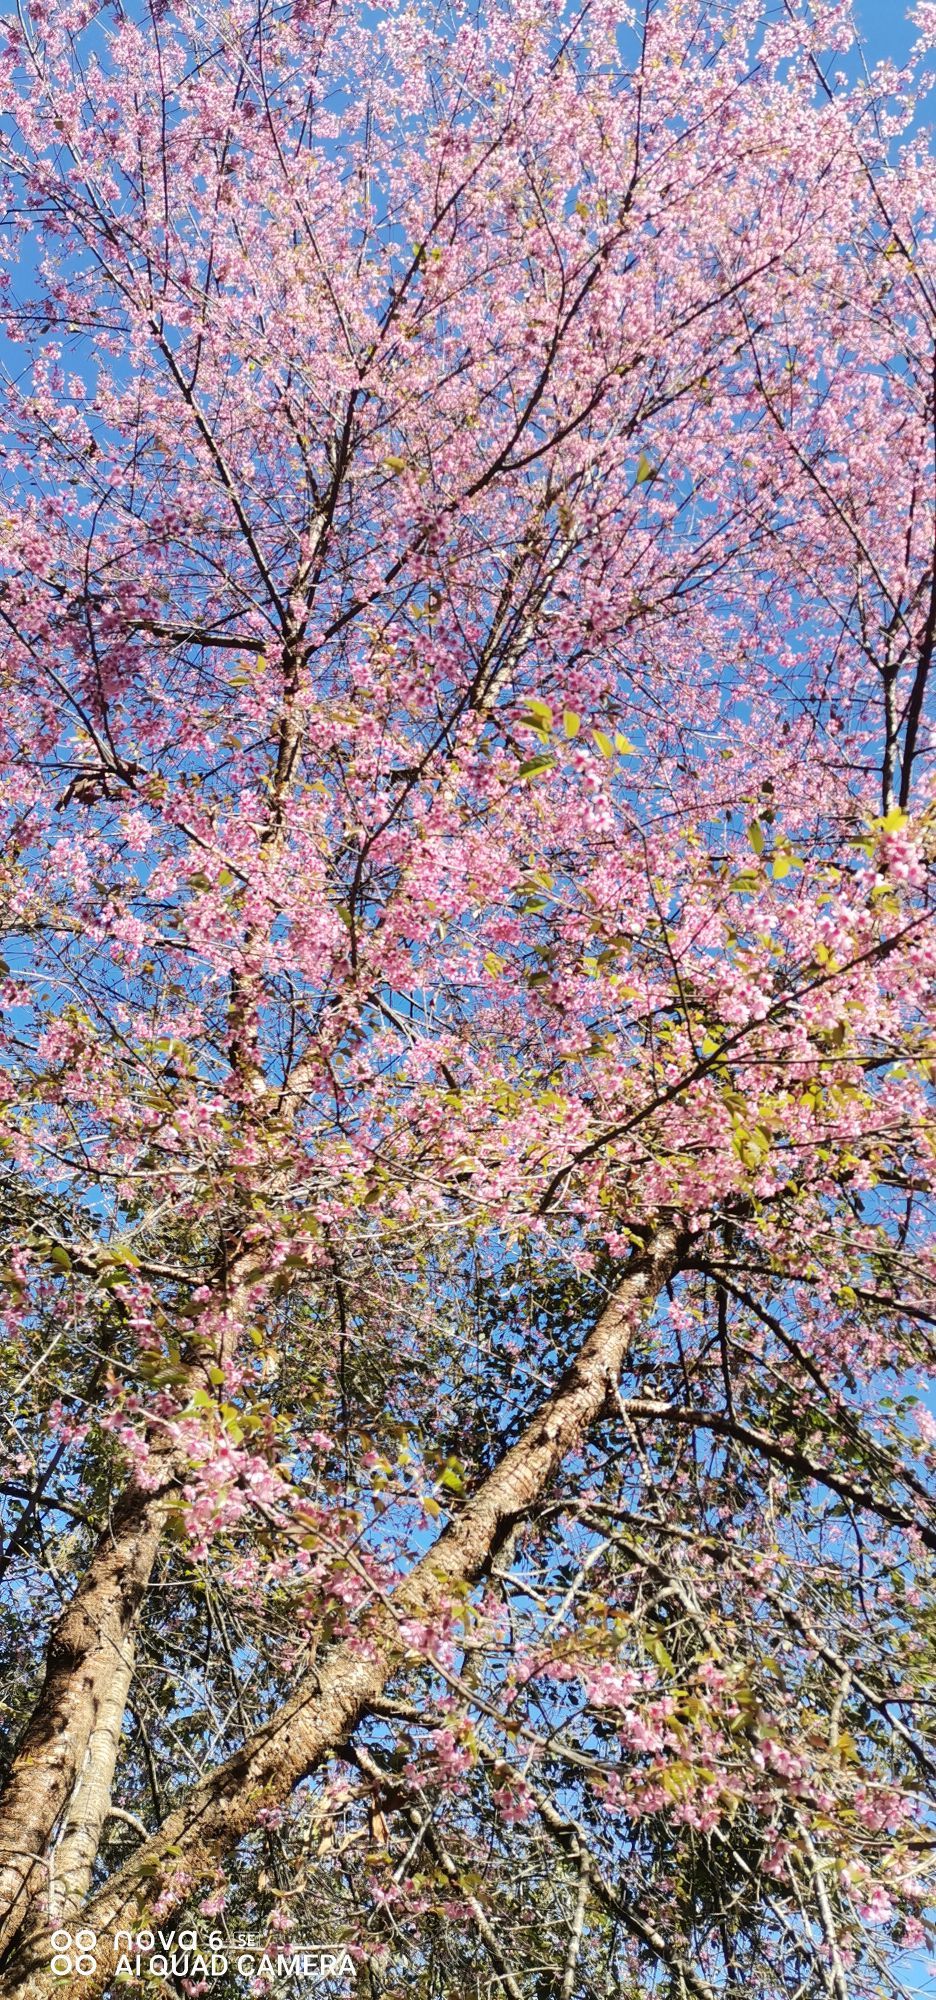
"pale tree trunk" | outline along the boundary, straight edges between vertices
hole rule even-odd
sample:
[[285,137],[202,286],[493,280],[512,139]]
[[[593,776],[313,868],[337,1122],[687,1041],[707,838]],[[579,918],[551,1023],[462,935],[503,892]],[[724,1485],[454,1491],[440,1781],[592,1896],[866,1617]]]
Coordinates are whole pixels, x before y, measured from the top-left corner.
[[[54,1627],[48,1646],[44,1683],[0,1801],[0,1950],[14,1937],[37,1899],[49,1897],[50,1837],[65,1810],[61,1866],[79,1899],[84,1895],[110,1801],[110,1790],[133,1663],[133,1631],[155,1560],[169,1505],[169,1467],[163,1485],[153,1492],[130,1487],[116,1509],[113,1523],[100,1539],[84,1577]],[[88,1871],[82,1876],[79,1856],[90,1852]]]
[[58,1927],[80,1909],[88,1894],[95,1861],[111,1803],[113,1782],[122,1736],[122,1729],[134,1668],[135,1649],[133,1633],[128,1633],[114,1658],[111,1679],[103,1694],[97,1719],[89,1737],[85,1757],[66,1809],[62,1827],[50,1859],[49,1911],[51,1924]]
[[477,1579],[514,1525],[536,1505],[570,1449],[601,1413],[616,1385],[635,1326],[676,1268],[685,1245],[667,1224],[656,1229],[645,1251],[632,1260],[618,1289],[559,1384],[523,1433],[404,1581],[371,1613],[367,1651],[352,1640],[338,1645],[271,1720],[189,1795],[81,1912],[81,1922],[96,1933],[96,1973],[66,1979],[51,1973],[49,1932],[33,1932],[0,1982],[0,2000],[74,2000],[99,1993],[111,1980],[116,1965],[115,1930],[138,1927],[157,1894],[164,1914],[184,1904],[255,1824],[260,1809],[279,1804],[324,1757],[345,1742],[406,1653],[399,1625],[410,1618],[431,1621],[459,1588]]
[[[187,1462],[174,1443],[158,1436],[151,1446],[146,1489],[131,1481],[100,1537],[88,1568],[50,1633],[43,1686],[0,1797],[0,1955],[8,1951],[19,1930],[33,1927],[42,1903],[53,1917],[58,1909],[75,1910],[86,1895],[109,1807],[124,1714],[133,1672],[135,1630],[178,1480]],[[236,1281],[228,1310],[230,1326],[235,1325],[244,1294],[236,1271],[244,1253],[234,1251],[228,1269]],[[230,1357],[225,1341],[209,1358],[220,1366]],[[193,1387],[205,1382],[201,1366],[193,1364],[189,1375]],[[61,1828],[58,1852],[52,1850],[53,1835]]]

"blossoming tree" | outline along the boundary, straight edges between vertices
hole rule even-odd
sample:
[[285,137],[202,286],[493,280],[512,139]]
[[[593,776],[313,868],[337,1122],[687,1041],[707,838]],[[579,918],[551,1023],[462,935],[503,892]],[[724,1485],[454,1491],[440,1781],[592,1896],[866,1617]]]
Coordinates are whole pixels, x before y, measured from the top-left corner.
[[[282,1950],[309,1933],[347,1948],[360,1994],[572,1996],[894,1993],[927,1937],[936,1736],[929,1693],[936,1422],[924,1394],[936,1316],[931,1214],[934,786],[929,678],[936,633],[936,287],[933,159],[914,119],[923,70],[856,77],[846,8],[753,0],[355,6],[331,0],[153,0],[140,9],[38,0],[2,25],[3,348],[0,800],[3,816],[2,1238],[4,1762],[0,1795],[0,1990],[6,1997],[121,1990],[119,1932],[192,1923]],[[97,1937],[89,1975],[53,1969],[50,1931]]]

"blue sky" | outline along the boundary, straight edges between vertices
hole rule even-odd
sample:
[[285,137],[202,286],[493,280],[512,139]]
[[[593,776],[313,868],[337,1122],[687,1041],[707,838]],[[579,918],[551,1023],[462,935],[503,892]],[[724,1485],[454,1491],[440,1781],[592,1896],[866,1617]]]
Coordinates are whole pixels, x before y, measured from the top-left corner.
[[907,0],[856,0],[855,12],[865,43],[869,61],[875,61],[888,56],[900,60],[905,57],[916,32],[905,16]]

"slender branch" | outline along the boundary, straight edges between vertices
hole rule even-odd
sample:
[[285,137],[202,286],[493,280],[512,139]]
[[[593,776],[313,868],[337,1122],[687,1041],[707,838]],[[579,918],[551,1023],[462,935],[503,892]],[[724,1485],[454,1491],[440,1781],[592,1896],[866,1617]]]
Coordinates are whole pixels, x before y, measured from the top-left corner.
[[747,1446],[794,1472],[814,1480],[891,1524],[916,1532],[928,1548],[936,1550],[936,1530],[913,1514],[876,1494],[871,1487],[822,1464],[800,1448],[785,1444],[765,1430],[730,1418],[722,1413],[654,1399],[628,1398],[625,1407],[631,1417],[657,1420],[683,1427],[704,1429]]
[[[522,1990],[501,1949],[496,1934],[478,1898],[462,1884],[459,1867],[443,1843],[430,1815],[423,1818],[412,1804],[401,1800],[398,1795],[393,1799],[402,1809],[418,1837],[424,1841],[446,1878],[457,1888],[459,1896],[470,1908],[473,1920],[502,1987],[512,2000],[524,2000]],[[395,1793],[386,1773],[369,1751],[362,1746],[353,1746],[350,1754],[359,1768],[386,1792]]]

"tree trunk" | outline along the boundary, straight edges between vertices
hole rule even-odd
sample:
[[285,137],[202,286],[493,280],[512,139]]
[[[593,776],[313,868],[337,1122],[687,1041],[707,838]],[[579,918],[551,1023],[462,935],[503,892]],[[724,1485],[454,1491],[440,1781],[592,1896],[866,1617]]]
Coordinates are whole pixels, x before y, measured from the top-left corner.
[[90,1735],[83,1764],[65,1813],[62,1829],[50,1858],[49,1909],[51,1923],[58,1927],[80,1909],[90,1889],[93,1868],[111,1803],[113,1781],[122,1737],[122,1727],[132,1679],[135,1654],[134,1636],[129,1632],[114,1660],[110,1683],[105,1690],[96,1721]]
[[[144,1488],[132,1481],[117,1504],[84,1575],[50,1634],[43,1687],[0,1798],[0,1958],[23,1927],[33,1928],[36,1899],[45,1895],[50,1916],[70,1914],[86,1896],[109,1805],[124,1712],[133,1673],[135,1626],[151,1575],[171,1503],[172,1488],[185,1466],[175,1444],[157,1436],[150,1449],[151,1484]],[[238,1267],[244,1253],[239,1248],[229,1253],[228,1282],[233,1285],[229,1316],[234,1325],[241,1295]],[[58,1854],[51,1853],[53,1834],[64,1812]],[[229,1355],[224,1344],[211,1358],[221,1366]],[[193,1363],[192,1386],[204,1379]]]
[[[165,1481],[153,1492],[131,1486],[123,1496],[75,1593],[54,1627],[48,1647],[44,1683],[0,1800],[0,1950],[6,1946],[23,1924],[35,1898],[50,1888],[49,1842],[57,1822],[71,1799],[63,1834],[63,1865],[68,1877],[78,1865],[78,1847],[87,1850],[92,1837],[94,1812],[102,1800],[91,1864],[107,1811],[124,1707],[132,1673],[134,1624],[152,1571],[168,1509],[169,1466]],[[78,1894],[86,1893],[91,1863]]]
[[311,1672],[275,1716],[195,1790],[82,1911],[82,1923],[96,1933],[96,1972],[72,1979],[51,1974],[49,1934],[33,1932],[0,1982],[0,2000],[74,2000],[99,1993],[110,1982],[116,1963],[114,1931],[138,1926],[158,1894],[164,1914],[183,1905],[254,1825],[261,1808],[278,1804],[327,1754],[345,1741],[406,1654],[399,1624],[412,1618],[430,1621],[459,1588],[476,1580],[513,1526],[537,1503],[571,1447],[601,1412],[619,1375],[638,1314],[646,1310],[677,1266],[684,1245],[670,1226],[662,1226],[629,1266],[619,1288],[555,1390],[524,1432],[393,1594],[373,1611],[365,1646],[360,1638],[337,1645],[318,1671]]

